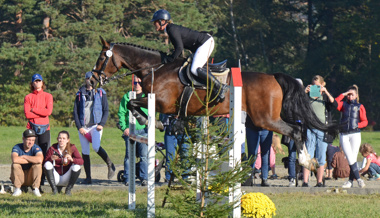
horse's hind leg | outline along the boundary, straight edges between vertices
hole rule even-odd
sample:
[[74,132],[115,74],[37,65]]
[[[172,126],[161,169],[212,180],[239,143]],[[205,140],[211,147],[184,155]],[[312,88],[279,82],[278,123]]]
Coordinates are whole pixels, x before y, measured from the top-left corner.
[[297,149],[297,152],[299,156],[299,164],[309,169],[316,164],[311,160],[310,156],[307,151],[304,141],[302,137],[301,127],[296,125],[289,124],[280,119],[279,120],[270,122],[267,122],[264,126],[263,124],[263,128],[291,137],[294,141]]

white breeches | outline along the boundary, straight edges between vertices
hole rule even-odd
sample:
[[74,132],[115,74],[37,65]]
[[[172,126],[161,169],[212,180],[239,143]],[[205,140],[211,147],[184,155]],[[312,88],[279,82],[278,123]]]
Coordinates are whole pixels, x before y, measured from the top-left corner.
[[[83,127],[84,128],[86,132],[90,134],[92,139],[92,146],[95,152],[98,152],[101,144],[101,139],[103,130],[98,131],[96,128],[98,126],[96,125],[93,126],[89,128]],[[86,137],[84,136],[78,131],[79,135],[79,139],[81,144],[82,150],[82,154],[86,155],[90,155],[90,143]]]
[[361,142],[361,133],[359,132],[355,133],[348,134],[342,133],[340,135],[340,143],[348,161],[349,165],[351,165],[357,162],[357,158]]
[[53,173],[56,186],[67,186],[69,182],[71,175],[72,171],[77,172],[80,170],[81,166],[75,164],[71,165],[70,169],[64,174],[60,176],[53,166],[53,164],[49,161],[47,161],[44,165],[44,166],[46,170],[50,170],[53,169]]
[[208,40],[197,49],[194,55],[192,64],[191,68],[191,72],[195,75],[197,76],[198,75],[197,70],[198,68],[202,68],[205,64],[213,51],[214,47],[214,40],[212,36],[208,39]]

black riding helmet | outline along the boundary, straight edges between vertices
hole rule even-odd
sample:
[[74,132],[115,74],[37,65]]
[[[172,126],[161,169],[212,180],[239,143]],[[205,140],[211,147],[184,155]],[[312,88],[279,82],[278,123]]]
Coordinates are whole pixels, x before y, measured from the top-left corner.
[[163,24],[160,23],[161,26],[165,25],[168,20],[169,21],[171,18],[170,14],[167,10],[161,9],[157,11],[154,14],[152,20],[151,18],[151,22],[154,22],[160,20],[165,20],[166,22]]

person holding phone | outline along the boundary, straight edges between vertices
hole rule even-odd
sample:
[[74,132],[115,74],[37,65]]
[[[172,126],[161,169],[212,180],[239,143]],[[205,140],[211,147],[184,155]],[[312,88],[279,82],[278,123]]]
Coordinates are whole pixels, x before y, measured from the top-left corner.
[[[329,124],[332,122],[332,117],[331,112],[333,108],[337,108],[338,104],[333,97],[327,90],[325,86],[326,84],[323,77],[319,75],[313,77],[311,84],[306,87],[305,91],[309,96],[311,106],[314,112],[322,123]],[[326,161],[326,156],[327,146],[333,142],[333,137],[326,132],[323,132],[317,129],[307,129],[307,139],[305,143],[307,150],[312,158],[316,158],[318,162],[319,166],[317,170],[317,185],[314,187],[323,187],[323,183],[322,183],[324,171],[324,165]],[[303,168],[303,182],[302,187],[309,187],[308,183],[310,171],[306,168]]]

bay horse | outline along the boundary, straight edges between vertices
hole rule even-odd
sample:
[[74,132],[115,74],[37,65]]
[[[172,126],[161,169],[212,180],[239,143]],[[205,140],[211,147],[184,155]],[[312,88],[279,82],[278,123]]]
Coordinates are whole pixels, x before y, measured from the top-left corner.
[[[311,108],[308,98],[302,86],[292,77],[281,73],[277,73],[272,75],[256,72],[241,72],[243,84],[242,89],[242,111],[246,112],[256,126],[291,137],[295,142],[299,156],[299,163],[310,169],[312,165],[317,164],[312,162],[304,144],[306,137],[306,131],[302,131],[302,128],[294,122],[287,120],[285,115],[287,114],[297,118],[302,121],[303,129],[309,128],[313,128],[332,133],[336,135],[336,126],[332,125],[326,125],[319,121]],[[101,85],[121,68],[126,68],[142,80],[141,86],[146,95],[152,91],[156,94],[156,111],[165,114],[178,114],[180,97],[184,87],[178,76],[178,72],[185,61],[185,58],[178,58],[173,62],[165,64],[161,64],[162,53],[158,51],[137,45],[126,43],[109,43],[101,37],[102,49],[93,70],[94,74],[91,80],[92,84],[96,85],[99,81]],[[198,97],[204,101],[206,100],[207,90],[195,89],[196,95],[193,95],[188,103],[187,114],[199,116],[205,115],[206,111],[205,105],[200,103]],[[147,119],[144,113],[138,108],[142,107],[147,108],[147,97],[143,98],[131,100],[127,107],[141,124],[147,124]],[[223,115],[229,113],[230,96],[228,91],[226,94],[226,99],[221,103],[210,102],[210,107],[215,115]],[[153,68],[155,69],[153,81],[151,72]],[[282,115],[286,119],[281,119]]]

